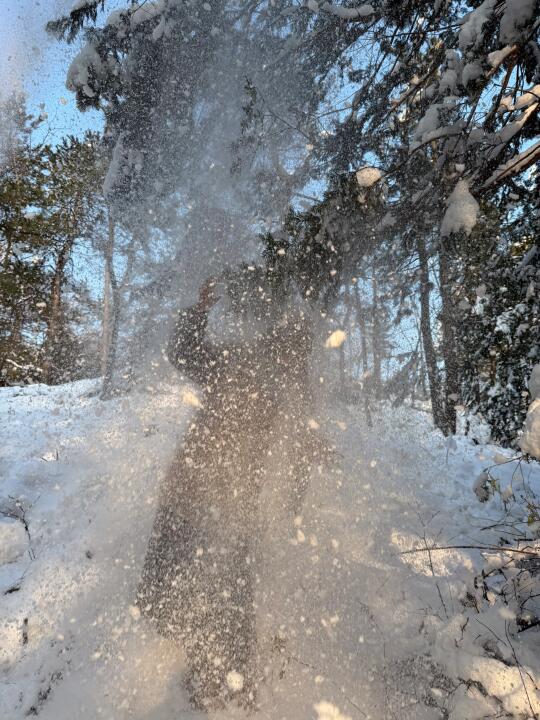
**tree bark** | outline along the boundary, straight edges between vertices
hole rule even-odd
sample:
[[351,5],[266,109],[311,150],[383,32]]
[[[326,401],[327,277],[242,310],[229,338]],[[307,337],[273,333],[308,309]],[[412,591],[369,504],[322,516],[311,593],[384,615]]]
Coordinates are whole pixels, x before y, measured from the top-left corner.
[[[346,367],[345,344],[344,342],[339,349],[339,371],[341,392],[345,400],[347,399],[346,376]],[[343,323],[343,328],[350,344],[350,323],[351,303],[350,290],[348,286],[345,291],[344,298],[345,311]]]
[[115,225],[111,211],[109,209],[108,218],[108,237],[105,249],[105,285],[110,287],[110,309],[108,319],[108,327],[103,327],[103,336],[107,338],[106,354],[105,358],[102,390],[100,395],[101,399],[107,399],[111,396],[114,371],[116,361],[118,336],[119,314],[119,288],[114,268]]
[[372,428],[372,420],[370,408],[370,394],[372,386],[372,379],[369,378],[369,366],[367,340],[366,321],[366,312],[363,307],[360,297],[360,291],[357,283],[355,288],[356,306],[356,315],[361,335],[362,380],[362,392],[365,416],[368,427]]
[[382,357],[381,356],[381,339],[380,335],[381,331],[378,302],[378,284],[375,271],[373,269],[372,284],[372,292],[373,296],[372,309],[372,325],[373,335],[372,340],[373,362],[373,374],[374,394],[376,398],[380,398],[382,381],[381,372]]
[[111,329],[111,304],[110,300],[111,288],[110,275],[107,262],[105,259],[104,276],[103,303],[102,326],[101,347],[100,360],[102,377],[105,377],[107,366],[107,360],[109,352]]
[[416,241],[417,251],[419,260],[420,298],[420,326],[426,366],[433,417],[436,427],[442,430],[444,422],[443,413],[443,406],[441,394],[441,383],[437,363],[437,357],[432,335],[430,305],[430,289],[428,256],[424,237],[419,234]]
[[0,355],[0,385],[2,385],[5,378],[4,368],[9,361],[8,359],[11,349],[20,338],[21,334],[22,318],[20,313],[14,312],[11,319],[9,335],[4,340],[1,346],[3,351]]
[[360,299],[360,293],[358,284],[356,284],[355,291],[357,310],[356,314],[361,336],[361,349],[362,371],[365,375],[369,368],[366,329],[366,321],[365,312]]
[[12,248],[12,242],[11,238],[7,238],[6,241],[6,248],[2,262],[2,266],[4,271],[8,269]]
[[345,357],[344,342],[339,349],[339,368],[340,388],[340,392],[343,398],[345,397]]
[[65,269],[73,244],[73,238],[69,238],[62,246],[58,254],[51,284],[51,290],[46,337],[44,342],[45,356],[43,367],[43,376],[46,384],[54,384],[60,382],[62,378],[62,342],[61,333],[64,322],[62,314],[62,290],[65,278]]
[[459,369],[456,345],[455,310],[452,295],[452,275],[451,256],[448,238],[443,238],[439,251],[439,267],[440,291],[442,304],[441,315],[442,339],[442,346],[445,370],[443,430],[445,435],[456,434],[456,406],[459,396]]

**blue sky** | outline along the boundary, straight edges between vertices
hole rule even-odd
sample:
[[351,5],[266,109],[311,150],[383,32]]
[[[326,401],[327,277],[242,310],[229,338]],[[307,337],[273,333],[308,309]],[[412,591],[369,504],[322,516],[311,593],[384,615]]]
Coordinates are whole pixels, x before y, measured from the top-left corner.
[[27,95],[29,111],[34,114],[41,112],[40,104],[44,104],[44,110],[49,117],[36,132],[35,141],[46,139],[52,142],[66,134],[81,135],[86,129],[99,129],[102,125],[101,113],[94,111],[82,113],[77,110],[74,97],[65,87],[65,78],[67,69],[78,48],[78,43],[69,46],[48,37],[44,28],[47,21],[70,9],[75,0],[0,0],[0,96],[9,94],[14,89],[24,89]]
[[[32,140],[36,143],[44,140],[53,144],[67,134],[80,135],[89,129],[98,130],[102,128],[103,122],[101,113],[93,111],[82,113],[76,108],[74,95],[65,88],[66,73],[72,59],[80,46],[80,42],[68,45],[50,38],[45,31],[45,25],[48,20],[58,16],[73,6],[75,0],[0,0],[0,97],[8,95],[12,90],[21,89],[26,93],[28,111],[32,114],[47,113],[47,118],[33,133]],[[86,281],[92,294],[99,298],[102,292],[102,259],[88,244],[81,244],[73,255],[74,273],[76,279]],[[114,0],[108,4],[112,7],[120,1]]]

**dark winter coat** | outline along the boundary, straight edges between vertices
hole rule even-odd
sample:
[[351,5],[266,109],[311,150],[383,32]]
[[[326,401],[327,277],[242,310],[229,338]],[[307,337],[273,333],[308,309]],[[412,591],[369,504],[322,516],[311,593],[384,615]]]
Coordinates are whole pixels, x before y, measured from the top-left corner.
[[[309,469],[306,414],[309,403],[309,382],[308,361],[312,339],[306,321],[291,321],[273,329],[258,341],[239,345],[213,346],[206,340],[207,313],[196,306],[182,311],[168,347],[168,357],[173,365],[203,388],[202,404],[179,447],[162,488],[139,593],[139,605],[144,614],[157,622],[161,632],[183,641],[192,667],[207,682],[220,686],[229,671],[245,673],[251,662],[254,641],[253,572],[259,523],[259,491],[265,482],[289,483],[292,502]],[[267,458],[275,452],[286,455],[279,478],[269,476]]]

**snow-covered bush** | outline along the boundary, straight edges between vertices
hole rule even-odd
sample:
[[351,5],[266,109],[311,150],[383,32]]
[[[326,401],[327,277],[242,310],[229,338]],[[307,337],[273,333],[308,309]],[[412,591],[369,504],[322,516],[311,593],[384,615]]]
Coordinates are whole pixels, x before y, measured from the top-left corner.
[[[437,635],[434,658],[452,678],[461,681],[468,690],[457,703],[451,717],[472,719],[494,715],[509,718],[537,718],[540,711],[540,680],[536,660],[537,633],[540,626],[540,500],[537,474],[526,470],[529,459],[525,456],[508,457],[500,453],[495,455],[495,464],[483,470],[476,479],[472,488],[479,501],[486,504],[487,514],[500,519],[485,524],[483,536],[476,540],[484,562],[461,598],[463,611],[448,622],[433,621]],[[529,455],[540,457],[540,365],[535,365],[528,384],[532,400],[520,444],[522,450]],[[468,691],[473,686],[481,692],[475,700]]]
[[527,415],[523,435],[520,440],[520,447],[526,453],[540,460],[540,363],[533,368],[529,382],[529,390],[532,400]]

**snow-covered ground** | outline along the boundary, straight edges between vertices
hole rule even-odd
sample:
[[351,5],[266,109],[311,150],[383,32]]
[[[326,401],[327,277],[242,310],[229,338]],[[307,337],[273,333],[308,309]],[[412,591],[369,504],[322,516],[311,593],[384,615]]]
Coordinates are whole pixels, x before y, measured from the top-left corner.
[[[511,453],[461,437],[447,443],[432,427],[427,414],[408,408],[384,408],[374,412],[374,428],[367,428],[360,408],[336,404],[317,419],[321,431],[336,444],[336,462],[313,477],[301,517],[274,516],[265,526],[258,592],[259,639],[268,674],[259,715],[269,720],[422,719],[447,717],[458,720],[492,717],[533,718],[540,710],[540,637],[537,626],[518,634],[513,609],[473,580],[487,564],[494,567],[507,556],[493,550],[491,560],[474,548],[428,549],[434,547],[498,544],[501,536],[501,518],[514,528],[522,520],[509,497],[540,485],[538,466],[504,462]],[[182,685],[184,661],[181,649],[157,637],[132,605],[155,507],[157,487],[196,403],[189,387],[163,384],[103,403],[95,395],[96,383],[82,382],[55,388],[40,386],[0,390],[2,441],[0,448],[0,717],[12,720],[37,715],[44,720],[173,720],[203,717],[190,710]],[[472,490],[482,470],[490,465],[501,492],[483,505]],[[264,497],[263,507],[272,508],[272,497]],[[234,717],[233,708],[219,717]]]

